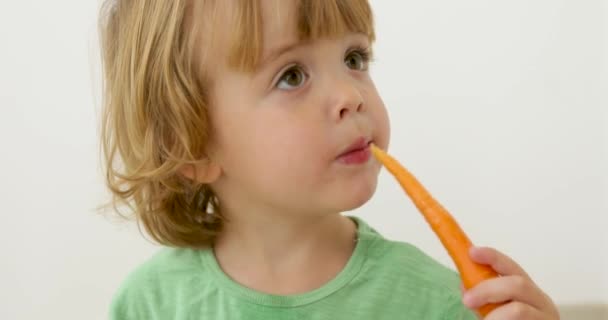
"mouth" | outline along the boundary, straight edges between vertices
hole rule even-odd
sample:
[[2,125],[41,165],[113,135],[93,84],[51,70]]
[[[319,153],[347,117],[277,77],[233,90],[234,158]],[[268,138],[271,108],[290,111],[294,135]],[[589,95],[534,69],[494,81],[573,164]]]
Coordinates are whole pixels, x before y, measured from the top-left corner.
[[370,143],[374,142],[370,139],[363,137],[359,137],[347,148],[337,157],[337,160],[342,163],[350,165],[361,164],[366,163],[371,157]]

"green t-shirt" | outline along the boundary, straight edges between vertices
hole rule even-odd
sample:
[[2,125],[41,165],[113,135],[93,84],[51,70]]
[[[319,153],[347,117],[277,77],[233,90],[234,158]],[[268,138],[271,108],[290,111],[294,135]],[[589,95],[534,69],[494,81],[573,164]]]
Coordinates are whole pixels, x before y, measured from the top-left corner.
[[351,217],[358,225],[358,241],[351,257],[342,271],[333,279],[319,288],[307,293],[288,296],[271,295],[258,292],[236,283],[223,272],[216,261],[212,250],[200,250],[165,248],[131,273],[123,283],[113,299],[110,309],[110,319],[115,320],[168,320],[245,319],[249,320],[328,319],[336,320],[373,319],[452,320],[456,319],[469,320],[477,319],[461,302],[458,275],[411,245],[385,239],[359,218]]

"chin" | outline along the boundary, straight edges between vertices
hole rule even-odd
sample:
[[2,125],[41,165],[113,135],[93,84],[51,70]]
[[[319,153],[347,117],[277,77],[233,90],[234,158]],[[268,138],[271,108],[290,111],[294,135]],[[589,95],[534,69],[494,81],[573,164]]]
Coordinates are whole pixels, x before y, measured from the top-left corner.
[[365,204],[372,198],[376,191],[380,168],[379,164],[369,168],[357,175],[351,176],[346,179],[335,179],[333,184],[328,188],[320,189],[317,194],[322,202],[325,209],[334,212],[343,212],[357,209]]
[[371,199],[374,194],[376,190],[377,184],[376,178],[375,180],[366,184],[361,184],[353,186],[349,188],[344,189],[340,191],[340,198],[339,204],[337,203],[340,207],[338,211],[349,211],[357,209],[367,203]]

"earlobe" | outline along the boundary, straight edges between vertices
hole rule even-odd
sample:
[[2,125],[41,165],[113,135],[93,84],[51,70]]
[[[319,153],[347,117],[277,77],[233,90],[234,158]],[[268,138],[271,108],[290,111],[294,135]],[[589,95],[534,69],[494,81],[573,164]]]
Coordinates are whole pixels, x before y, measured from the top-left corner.
[[222,172],[221,167],[216,163],[210,160],[203,160],[196,164],[187,164],[183,166],[179,169],[180,174],[189,179],[199,183],[209,184],[215,182],[220,176]]

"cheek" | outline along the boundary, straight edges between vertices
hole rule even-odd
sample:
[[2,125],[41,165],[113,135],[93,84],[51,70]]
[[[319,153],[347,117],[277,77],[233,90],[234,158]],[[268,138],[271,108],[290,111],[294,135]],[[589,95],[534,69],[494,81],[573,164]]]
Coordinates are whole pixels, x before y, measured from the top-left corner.
[[[265,131],[263,144],[266,156],[272,158],[272,163],[276,163],[277,168],[285,168],[291,171],[303,171],[309,173],[319,155],[322,151],[319,147],[317,141],[322,141],[321,130],[317,130],[299,121],[288,121],[278,119],[259,129]],[[297,172],[293,172],[290,174],[297,174]]]
[[253,124],[244,132],[240,133],[243,144],[246,148],[254,148],[249,151],[250,157],[247,161],[253,166],[248,169],[256,175],[263,175],[266,182],[271,185],[280,186],[286,185],[286,181],[295,181],[306,184],[320,167],[323,151],[317,142],[322,140],[323,131],[319,128],[312,126],[301,117],[292,117],[281,112],[269,112],[253,119]]
[[370,112],[371,118],[375,130],[375,134],[376,144],[382,148],[387,149],[390,141],[390,122],[387,110],[382,100],[374,90],[373,99],[372,98],[373,103],[369,105],[371,109]]
[[381,111],[378,117],[379,128],[381,139],[382,147],[386,148],[387,150],[390,142],[390,120],[388,114],[388,113],[384,105],[382,105]]

